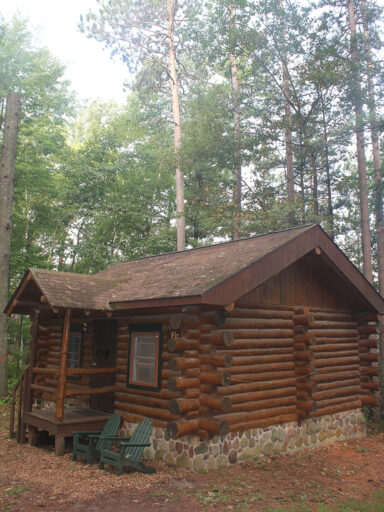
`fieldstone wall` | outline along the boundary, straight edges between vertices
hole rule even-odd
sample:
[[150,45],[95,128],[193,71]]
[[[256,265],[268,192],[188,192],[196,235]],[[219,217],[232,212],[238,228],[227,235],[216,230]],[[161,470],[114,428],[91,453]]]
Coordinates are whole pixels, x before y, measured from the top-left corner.
[[[163,429],[159,428],[153,428],[150,448],[145,448],[144,457],[162,460],[168,464],[191,469],[196,472],[219,468],[251,459],[281,453],[291,453],[308,449],[341,440],[362,437],[366,435],[366,424],[364,416],[360,409],[356,409],[302,421],[300,426],[296,421],[262,428],[251,429],[241,433],[235,432],[222,437],[216,435],[210,440],[201,440],[197,435],[188,435],[176,440],[168,438]],[[130,435],[135,425],[124,422],[123,435]]]

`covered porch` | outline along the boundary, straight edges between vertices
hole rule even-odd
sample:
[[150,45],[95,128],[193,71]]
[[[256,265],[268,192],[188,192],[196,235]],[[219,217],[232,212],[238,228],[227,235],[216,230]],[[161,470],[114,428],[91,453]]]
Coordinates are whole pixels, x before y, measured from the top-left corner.
[[[11,427],[11,435],[14,435],[14,426],[16,422],[16,438],[22,443],[28,441],[32,444],[37,444],[38,430],[46,431],[55,437],[55,455],[65,454],[65,437],[72,437],[74,431],[89,430],[102,430],[114,407],[114,392],[120,388],[115,384],[116,364],[116,323],[109,314],[98,312],[94,314],[84,310],[68,308],[53,309],[41,298],[39,302],[24,301],[17,299],[17,311],[32,315],[30,346],[29,365],[21,379],[13,397]],[[84,326],[90,327],[87,333]]]

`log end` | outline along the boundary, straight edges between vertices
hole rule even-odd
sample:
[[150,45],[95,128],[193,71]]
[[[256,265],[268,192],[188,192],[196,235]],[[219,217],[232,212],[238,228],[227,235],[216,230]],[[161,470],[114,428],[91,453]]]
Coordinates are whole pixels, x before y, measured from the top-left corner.
[[168,379],[168,389],[171,391],[176,391],[177,389],[177,382],[176,378],[172,377]]
[[181,314],[175,313],[177,314],[173,314],[170,318],[170,327],[173,329],[180,329],[182,325],[182,323],[183,315]]
[[171,337],[168,341],[167,346],[169,352],[174,352],[178,349],[177,348],[176,340],[172,338]]
[[227,413],[231,412],[232,408],[232,401],[229,397],[225,397],[222,401],[222,411],[226,413]]
[[223,342],[225,346],[232,346],[234,338],[233,333],[229,331],[224,331],[222,337]]
[[180,409],[178,401],[176,399],[172,399],[169,403],[169,410],[171,414],[176,416],[180,415]]
[[176,422],[170,422],[167,424],[166,431],[166,437],[168,437],[172,439],[177,439],[178,433],[178,426]]

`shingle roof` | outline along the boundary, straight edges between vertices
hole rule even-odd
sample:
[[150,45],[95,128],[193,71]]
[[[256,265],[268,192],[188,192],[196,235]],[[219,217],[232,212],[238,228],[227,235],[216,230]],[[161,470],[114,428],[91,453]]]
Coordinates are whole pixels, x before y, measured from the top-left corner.
[[[96,310],[104,310],[117,309],[123,302],[125,306],[135,303],[162,302],[162,299],[182,301],[186,297],[185,303],[202,302],[221,304],[228,304],[257,286],[313,249],[318,244],[322,246],[347,279],[351,280],[360,293],[378,308],[384,310],[384,303],[382,299],[360,273],[317,225],[309,225],[244,239],[195,249],[126,261],[93,275],[84,275],[72,273],[35,269],[31,270],[32,275],[51,307],[78,308]],[[11,301],[6,311],[11,312]]]
[[206,291],[300,234],[312,227],[305,226],[250,238],[188,250],[132,260],[120,263],[93,275],[88,275],[38,269],[32,269],[32,273],[43,293],[52,307],[63,307],[111,310],[111,303],[119,302],[202,295]]

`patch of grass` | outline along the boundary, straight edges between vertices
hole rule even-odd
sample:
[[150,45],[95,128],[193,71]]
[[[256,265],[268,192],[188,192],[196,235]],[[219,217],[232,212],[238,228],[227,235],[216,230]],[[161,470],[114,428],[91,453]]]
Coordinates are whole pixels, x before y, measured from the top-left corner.
[[[340,502],[335,506],[330,507],[326,505],[322,505],[317,508],[315,512],[384,512],[384,492],[378,492],[373,495],[371,500],[362,502],[354,499],[349,499],[344,502]],[[308,512],[308,505],[301,505],[298,507],[293,508],[291,507],[287,508],[283,507],[273,507],[268,509],[267,512]]]
[[256,459],[253,459],[254,465],[255,463],[256,468],[262,470],[267,471],[269,470],[268,463],[265,461],[258,458],[254,458]]
[[17,496],[23,492],[24,492],[29,489],[28,488],[27,486],[22,486],[18,488],[7,489],[4,494],[9,495]]

